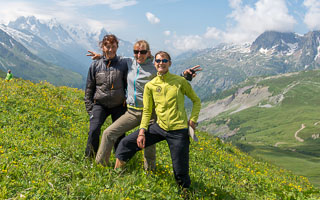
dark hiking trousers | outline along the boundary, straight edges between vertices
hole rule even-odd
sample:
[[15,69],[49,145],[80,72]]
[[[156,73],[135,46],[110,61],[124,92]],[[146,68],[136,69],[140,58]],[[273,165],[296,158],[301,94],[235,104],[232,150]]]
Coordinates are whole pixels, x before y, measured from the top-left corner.
[[[97,104],[93,105],[92,114],[90,117],[90,131],[89,129],[87,144],[85,152],[85,156],[87,157],[91,157],[95,158],[95,156],[98,150],[99,144],[99,139],[101,131],[101,128],[106,119],[111,114],[112,122],[116,121],[119,117],[125,113],[127,109],[126,106],[121,105],[113,108],[107,108],[101,105]],[[125,134],[124,132],[121,138],[120,136],[114,146],[115,151],[121,139],[124,138]]]
[[[155,124],[150,125],[148,129],[145,133],[146,140],[145,141],[145,147],[152,145],[161,141],[166,140],[168,144],[170,150],[173,168],[175,178],[177,183],[181,186],[185,188],[189,187],[191,183],[189,173],[189,146],[190,142],[189,140],[188,129],[183,129],[171,131],[166,131],[159,127],[158,123],[153,123]],[[137,138],[139,133],[139,129],[133,133],[127,136],[121,140],[116,152],[116,158],[126,162],[132,158],[137,151],[141,150],[137,145]]]

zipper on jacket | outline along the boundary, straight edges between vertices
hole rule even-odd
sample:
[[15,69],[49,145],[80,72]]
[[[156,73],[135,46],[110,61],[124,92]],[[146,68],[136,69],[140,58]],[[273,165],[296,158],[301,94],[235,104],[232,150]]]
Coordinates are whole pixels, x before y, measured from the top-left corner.
[[[110,68],[111,60],[110,59],[106,67],[108,69],[107,71],[109,72],[109,78],[111,83],[111,88],[110,88],[112,90],[114,88],[113,81],[112,81],[112,76],[110,76],[110,69],[109,69]],[[108,70],[109,70],[109,71]]]
[[137,106],[136,104],[137,100],[136,93],[136,82],[139,75],[140,67],[139,65],[137,68],[137,72],[136,76],[134,80],[134,105]]
[[[167,96],[167,82],[165,81],[165,77],[163,76],[161,77],[164,84],[164,91],[165,105],[165,109],[168,109],[168,104],[166,96]],[[167,118],[168,130],[170,130],[169,114],[169,112],[166,112]]]

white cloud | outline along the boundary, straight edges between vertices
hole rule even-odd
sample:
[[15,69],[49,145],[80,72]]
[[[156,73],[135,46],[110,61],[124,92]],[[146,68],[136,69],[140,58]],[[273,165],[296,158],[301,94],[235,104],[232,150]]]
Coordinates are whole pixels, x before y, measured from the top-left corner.
[[256,37],[265,31],[270,30],[278,31],[283,32],[293,31],[294,26],[296,22],[293,16],[289,15],[285,0],[258,0],[253,7],[246,5],[243,6],[241,1],[237,0],[230,0],[230,6],[235,10],[228,16],[235,24],[234,26],[230,26],[227,30],[225,36],[224,42],[249,42],[253,41]]
[[164,35],[169,36],[171,35],[171,31],[167,30],[165,32],[164,30]]
[[62,6],[73,7],[86,6],[103,5],[107,5],[112,9],[117,10],[115,9],[120,9],[124,7],[135,5],[138,3],[136,0],[80,0],[82,1],[76,0],[58,0],[57,3],[58,5]]
[[307,8],[307,12],[304,18],[304,22],[307,26],[309,29],[314,30],[319,30],[320,28],[320,1],[318,0],[305,0],[303,4]]
[[12,21],[16,19],[20,16],[30,16],[32,15],[38,18],[47,19],[53,18],[46,12],[42,12],[44,11],[38,7],[33,5],[33,4],[25,2],[15,2],[7,1],[5,2],[1,2],[0,14],[1,18],[1,23],[6,24],[10,21]]
[[153,14],[149,12],[148,13],[147,11],[146,16],[148,20],[151,24],[156,24],[160,22],[160,19],[158,18]]
[[75,8],[77,7],[67,6],[62,7],[61,5],[53,4],[46,5],[44,4],[25,2],[3,2],[1,4],[0,13],[1,19],[0,23],[6,24],[10,21],[14,21],[20,16],[34,16],[41,20],[49,20],[53,18],[62,23],[67,24],[77,24],[91,31],[97,31],[104,27],[107,31],[111,32],[129,27],[127,23],[121,20],[116,20],[100,19],[96,20],[84,15]]
[[214,39],[219,41],[220,40],[224,37],[224,32],[214,27],[207,27],[207,30],[205,34],[204,33],[204,38],[210,39]]
[[192,50],[205,48],[205,44],[202,42],[204,42],[202,37],[198,35],[191,35],[187,36],[178,36],[180,37],[175,36],[172,42],[174,48],[178,50],[184,51],[188,50]]
[[234,9],[239,8],[242,4],[242,0],[229,0],[229,3],[230,7]]
[[[199,49],[213,46],[215,44],[222,43],[237,43],[252,42],[261,34],[266,31],[272,30],[276,31],[285,32],[293,31],[296,21],[293,16],[290,15],[285,0],[257,0],[253,6],[245,5],[242,0],[229,0],[229,5],[232,9],[232,13],[228,17],[227,27],[226,30],[221,30],[214,27],[207,27],[206,32],[202,35],[177,36],[167,41],[167,45],[171,45],[178,50],[183,51],[194,49]],[[316,0],[308,0],[312,2]],[[319,20],[319,17],[315,18]]]

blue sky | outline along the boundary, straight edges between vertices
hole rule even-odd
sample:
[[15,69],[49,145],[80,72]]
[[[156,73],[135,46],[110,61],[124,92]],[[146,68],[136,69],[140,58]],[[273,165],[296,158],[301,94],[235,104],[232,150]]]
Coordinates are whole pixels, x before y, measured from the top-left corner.
[[246,42],[251,42],[260,34],[267,30],[272,30],[284,32],[295,32],[300,34],[304,34],[311,30],[320,30],[320,0],[206,0],[90,0],[0,0],[0,23],[7,24],[10,20],[14,20],[19,16],[28,16],[33,15],[40,19],[45,20],[52,18],[56,18],[59,22],[72,25],[78,24],[88,29],[95,31],[103,27],[108,31],[113,33],[123,40],[134,42],[139,39],[144,39],[150,42],[152,51],[166,50],[175,55],[188,50],[212,47],[223,42],[241,43]]

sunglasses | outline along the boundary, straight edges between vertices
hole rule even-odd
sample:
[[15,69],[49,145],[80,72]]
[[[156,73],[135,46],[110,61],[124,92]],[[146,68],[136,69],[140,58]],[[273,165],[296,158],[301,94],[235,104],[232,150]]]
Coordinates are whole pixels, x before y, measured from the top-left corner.
[[170,61],[168,59],[164,59],[160,60],[161,59],[156,59],[155,62],[158,63],[162,63],[160,62],[164,63],[168,63]]
[[143,54],[147,54],[148,50],[133,50],[134,54],[140,54],[138,53]]

